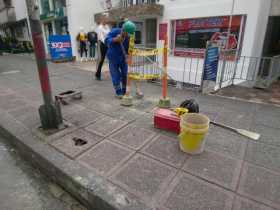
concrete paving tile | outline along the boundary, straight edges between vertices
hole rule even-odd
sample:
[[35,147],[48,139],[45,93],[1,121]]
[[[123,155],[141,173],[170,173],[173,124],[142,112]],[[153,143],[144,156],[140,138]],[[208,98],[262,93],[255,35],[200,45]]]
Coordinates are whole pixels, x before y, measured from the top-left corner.
[[97,121],[101,118],[102,118],[106,117],[102,114],[91,110],[85,109],[78,111],[68,115],[68,116],[65,117],[70,123],[78,127],[86,126],[92,123]]
[[11,96],[6,97],[8,96],[0,96],[0,108],[4,110],[8,111],[19,108],[27,106],[28,104],[23,98],[15,95],[9,95]]
[[14,117],[18,119],[25,118],[25,116],[35,115],[39,115],[38,110],[39,109],[29,105],[28,106],[20,107],[17,109],[16,109],[9,111],[9,115],[10,114]]
[[172,168],[154,160],[148,158],[142,155],[136,155],[130,160],[122,167],[116,172],[114,174],[111,178],[112,181],[134,195],[138,196],[148,204],[150,205],[155,203],[158,198],[160,194],[162,194],[171,181],[174,176],[175,176],[176,170]]
[[57,140],[52,142],[51,145],[72,159],[74,159],[79,155],[88,149],[102,140],[102,137],[96,135],[88,132],[81,129],[67,135]]
[[153,108],[157,106],[158,101],[154,101],[150,99],[151,100],[147,99],[142,99],[144,100],[136,101],[136,102],[133,107],[135,109],[141,111],[146,111],[150,112],[154,109]]
[[6,96],[15,94],[15,91],[11,90],[13,89],[2,87],[0,87],[0,96]]
[[139,118],[144,114],[145,114],[144,112],[131,108],[121,108],[117,110],[118,111],[108,113],[108,115],[112,117],[117,119],[122,120],[129,122],[131,122]]
[[146,113],[144,114],[134,122],[132,124],[142,128],[148,129],[156,132],[160,132],[160,130],[155,128],[154,127],[154,123],[153,114],[149,113]]
[[280,129],[278,128],[273,128],[261,125],[253,125],[251,129],[251,130],[260,134],[261,136],[259,140],[258,141],[266,144],[277,145],[275,146],[280,146]]
[[155,136],[156,134],[155,132],[135,126],[130,125],[122,129],[112,136],[110,138],[114,141],[119,143],[125,146],[129,147],[133,149],[138,150]]
[[91,132],[95,133],[102,136],[108,136],[114,132],[120,129],[126,125],[127,123],[127,122],[120,120],[115,119],[110,117],[104,117],[104,118],[99,120],[93,124],[90,125],[85,129]]
[[106,140],[105,140],[95,146],[84,154],[79,158],[79,162],[80,162],[88,167],[92,168],[97,171],[100,175],[105,176],[109,175],[112,171],[116,169],[126,161],[132,156],[134,152],[131,150],[125,148],[113,143]]
[[280,174],[271,171],[264,168],[260,167],[247,163],[245,163],[243,169],[240,180],[239,188],[238,193],[247,197],[266,204],[275,208],[280,209]]
[[279,121],[280,116],[277,112],[272,114],[271,113],[269,114],[265,114],[257,112],[256,115],[255,114],[253,121],[254,119],[254,124],[256,124],[263,125],[268,127],[277,128],[279,129],[280,127],[280,119]]
[[230,111],[231,110],[237,112],[246,112],[248,113],[255,112],[257,108],[255,103],[252,103],[244,101],[232,99],[222,98],[222,103],[225,109],[226,110]]
[[213,151],[220,152],[226,155],[228,155],[235,158],[242,159],[243,159],[244,156],[247,143],[248,139],[244,137],[234,133],[225,129],[210,125],[210,129],[208,134],[206,137],[206,148],[208,148]]
[[206,182],[180,172],[169,186],[167,191],[161,200],[164,207],[168,210],[179,210],[188,209],[192,210],[197,209],[206,210],[231,210],[234,195],[233,194],[214,185],[210,184]]
[[201,111],[200,113],[205,115],[212,121],[216,121],[216,120],[218,116],[218,112],[211,112]]
[[148,144],[143,148],[141,152],[146,155],[150,156],[153,158],[163,162],[177,168],[181,168],[185,161],[189,156],[182,152],[179,148],[179,143],[178,138],[173,138],[168,136],[160,135],[153,140],[153,141]]
[[55,140],[61,138],[66,135],[73,132],[78,129],[77,127],[64,120],[64,123],[65,127],[64,127],[59,130],[53,130],[47,131],[47,132],[42,130],[41,128],[33,127],[31,130],[32,133],[43,141],[49,143],[50,143]]
[[233,208],[232,210],[271,210],[273,209],[266,206],[255,202],[242,197],[236,196],[234,203]]
[[61,109],[63,117],[67,119],[68,117],[77,112],[79,112],[86,109],[85,108],[85,107],[81,105],[73,104],[75,103],[71,103],[67,105],[61,105]]
[[248,146],[246,151],[245,160],[256,165],[262,166],[262,167],[276,171],[280,172],[280,147],[267,145],[262,143],[249,142]]
[[226,110],[224,111],[220,111],[216,120],[216,121],[233,127],[238,128],[246,129],[250,129],[251,126],[253,121],[253,112],[238,112],[230,110]]
[[98,112],[105,114],[110,114],[108,113],[114,112],[120,109],[121,108],[120,101],[119,99],[114,98],[114,96],[112,93],[112,97],[108,97],[108,98],[103,96],[101,99],[101,97],[99,98],[94,97],[94,99],[92,99],[83,104],[86,108],[91,109]]
[[256,107],[257,105],[257,113],[265,115],[275,115],[279,117],[280,117],[280,107],[279,107],[272,105],[257,104]]
[[198,176],[229,189],[231,190],[235,190],[237,186],[242,164],[242,160],[233,159],[212,151],[206,151],[200,155],[196,156],[192,156],[188,158],[183,168],[186,171],[194,175]]

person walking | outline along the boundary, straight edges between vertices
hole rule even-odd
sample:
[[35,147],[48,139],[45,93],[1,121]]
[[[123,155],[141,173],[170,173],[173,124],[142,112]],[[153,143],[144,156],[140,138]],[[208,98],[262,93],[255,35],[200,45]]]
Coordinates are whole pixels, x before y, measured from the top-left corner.
[[130,21],[126,21],[123,25],[122,28],[113,28],[109,34],[107,36],[105,40],[105,44],[106,44],[108,48],[107,57],[109,61],[109,67],[112,81],[115,92],[117,98],[121,99],[122,97],[126,92],[127,76],[128,72],[127,57],[129,45],[129,35],[134,33],[136,29],[136,27],[134,23]]
[[96,74],[95,73],[96,80],[101,80],[101,72],[102,68],[106,55],[107,51],[107,47],[105,44],[105,39],[107,35],[110,31],[110,29],[108,25],[106,20],[103,20],[99,25],[97,29],[98,41],[98,45],[100,53],[99,62],[98,62]]

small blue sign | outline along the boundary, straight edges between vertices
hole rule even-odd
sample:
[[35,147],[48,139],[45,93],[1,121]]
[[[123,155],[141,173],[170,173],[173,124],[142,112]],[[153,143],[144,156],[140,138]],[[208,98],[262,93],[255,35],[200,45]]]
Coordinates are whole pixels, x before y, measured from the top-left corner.
[[52,61],[67,60],[72,60],[73,55],[72,54],[71,39],[70,35],[53,35],[49,36],[49,49]]
[[213,81],[216,82],[217,76],[218,67],[219,59],[219,48],[210,44],[209,44],[207,48],[206,53],[204,67],[203,72],[204,70],[203,76],[203,80]]

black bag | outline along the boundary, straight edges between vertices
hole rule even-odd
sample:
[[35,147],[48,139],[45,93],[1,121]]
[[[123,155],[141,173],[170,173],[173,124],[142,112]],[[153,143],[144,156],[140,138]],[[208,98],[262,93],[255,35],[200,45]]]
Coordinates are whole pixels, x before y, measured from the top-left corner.
[[193,99],[189,99],[191,100],[186,100],[181,103],[180,107],[185,108],[189,110],[189,113],[199,113],[199,104]]

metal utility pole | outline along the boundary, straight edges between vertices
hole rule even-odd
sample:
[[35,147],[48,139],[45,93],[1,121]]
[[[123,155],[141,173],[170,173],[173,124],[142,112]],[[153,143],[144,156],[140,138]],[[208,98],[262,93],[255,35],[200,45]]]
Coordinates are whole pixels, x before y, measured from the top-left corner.
[[27,10],[30,27],[31,31],[35,54],[38,71],[44,103],[44,104],[40,106],[39,111],[40,118],[43,129],[58,129],[63,122],[59,102],[56,101],[55,104],[52,97],[50,81],[49,80],[49,76],[46,58],[43,36],[40,20],[39,13],[39,7],[36,0],[26,0]]
[[222,86],[222,85],[224,77],[226,65],[226,55],[230,37],[232,24],[234,12],[235,2],[237,0],[232,0],[230,15],[229,23],[228,28],[226,41],[226,45],[224,54],[225,54],[223,59],[223,63],[221,73],[221,77],[219,87],[221,90]]

